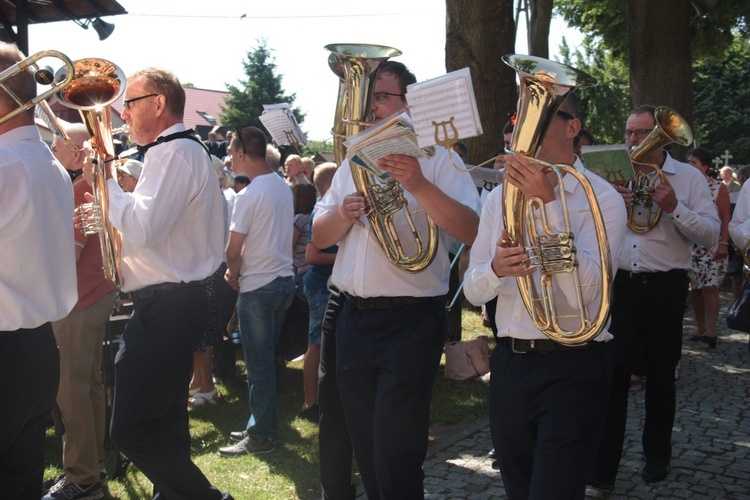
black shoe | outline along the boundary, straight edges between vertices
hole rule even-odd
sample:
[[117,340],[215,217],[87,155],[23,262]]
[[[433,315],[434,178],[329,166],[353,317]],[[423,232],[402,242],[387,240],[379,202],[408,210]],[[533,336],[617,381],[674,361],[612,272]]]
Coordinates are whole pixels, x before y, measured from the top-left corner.
[[707,344],[709,348],[715,348],[717,344],[717,336],[711,337],[706,336],[704,340],[703,341]]
[[298,416],[303,419],[307,420],[313,423],[319,423],[320,414],[318,401],[314,403],[314,404],[306,408],[304,408],[299,412]]
[[219,454],[224,457],[232,457],[250,454],[260,454],[272,452],[275,448],[275,444],[272,438],[257,440],[247,435],[243,440],[238,442],[233,445],[219,449]]
[[610,483],[597,479],[593,475],[589,474],[587,477],[587,485],[591,486],[597,489],[607,491],[614,491],[614,483]]
[[234,442],[238,442],[242,441],[246,436],[247,438],[247,430],[243,430],[245,431],[237,431],[231,432],[229,437],[230,441]]
[[648,483],[658,482],[663,480],[666,478],[668,471],[668,464],[662,461],[652,460],[648,460],[641,474],[644,481]]
[[693,335],[688,339],[691,341],[698,341],[705,342],[705,340],[707,337],[703,334],[695,334],[697,335]]

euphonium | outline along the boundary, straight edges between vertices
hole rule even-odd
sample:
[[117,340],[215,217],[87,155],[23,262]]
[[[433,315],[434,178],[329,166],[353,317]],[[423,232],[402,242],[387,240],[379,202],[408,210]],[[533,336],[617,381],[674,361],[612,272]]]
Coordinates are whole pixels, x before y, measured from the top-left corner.
[[[367,170],[352,164],[351,171],[356,188],[365,194],[370,208],[367,217],[374,234],[389,261],[400,269],[416,274],[427,268],[436,255],[438,244],[438,231],[433,221],[425,213],[428,234],[425,239],[418,231],[408,207],[402,187],[392,177],[383,182]],[[380,64],[390,58],[402,54],[399,50],[385,46],[362,44],[334,44],[324,47],[331,52],[328,64],[340,80],[334,127],[334,151],[338,164],[346,157],[343,140],[360,132],[366,127],[375,79]],[[392,219],[402,210],[414,242],[408,246],[402,243]],[[407,256],[406,247],[414,245],[414,251]]]
[[[558,181],[558,194],[566,228],[561,232],[552,232],[547,225],[542,202],[539,198],[526,199],[520,190],[506,181],[503,185],[503,220],[510,242],[528,247],[531,263],[540,269],[531,276],[517,277],[517,282],[522,299],[536,327],[549,338],[564,345],[582,345],[598,335],[606,323],[611,302],[611,283],[612,273],[609,247],[601,213],[593,188],[585,176],[569,165],[554,165],[533,159],[560,105],[568,93],[579,87],[595,85],[595,81],[589,75],[559,63],[527,55],[508,55],[503,57],[504,62],[517,71],[520,82],[517,118],[508,153],[528,156],[545,171],[554,173]],[[599,280],[592,283],[581,283],[579,279],[574,241],[576,235],[572,234],[562,180],[564,174],[574,177],[580,184],[586,194],[598,241],[601,275]],[[572,302],[577,305],[572,313],[561,313],[553,294],[554,274],[572,274],[576,296]],[[601,298],[596,316],[592,319],[583,298],[583,287],[601,286]],[[579,325],[571,330],[563,326],[561,322]],[[534,281],[539,273],[539,282]]]
[[83,204],[76,210],[82,231],[89,235],[98,234],[100,239],[104,272],[106,278],[116,286],[121,286],[120,256],[121,240],[119,232],[110,224],[108,214],[109,202],[106,181],[106,162],[114,157],[114,146],[111,130],[111,113],[110,104],[120,97],[125,90],[126,84],[125,75],[119,67],[107,60],[90,58],[75,61],[72,83],[56,96],[62,104],[74,109],[78,109],[92,139],[92,146],[95,156],[92,174],[92,192],[94,199],[92,203]]
[[[692,132],[686,121],[675,111],[665,106],[655,108],[654,117],[656,124],[654,128],[644,140],[630,152],[630,157],[636,177],[630,182],[631,201],[628,207],[628,226],[633,232],[644,233],[655,227],[661,217],[662,209],[657,205],[655,211],[652,196],[657,185],[665,181],[664,174],[658,165],[642,162],[654,152],[673,142],[683,146],[689,145],[693,139]],[[649,176],[648,172],[644,172],[644,167],[650,167],[655,171],[655,175]],[[637,216],[642,210],[643,216]]]

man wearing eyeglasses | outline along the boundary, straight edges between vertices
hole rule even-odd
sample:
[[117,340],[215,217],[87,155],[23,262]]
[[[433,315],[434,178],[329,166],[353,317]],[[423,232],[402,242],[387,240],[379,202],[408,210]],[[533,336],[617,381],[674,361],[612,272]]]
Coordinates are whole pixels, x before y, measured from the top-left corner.
[[215,272],[223,260],[224,226],[224,202],[210,157],[199,139],[187,131],[183,121],[185,92],[177,77],[166,69],[148,68],[131,75],[125,95],[122,117],[129,126],[131,141],[147,149],[140,179],[133,193],[124,192],[118,184],[114,166],[107,170],[110,221],[122,234],[122,290],[130,293],[134,306],[133,315],[126,325],[115,364],[116,376],[115,397],[111,428],[111,440],[154,484],[154,498],[226,499],[232,496],[215,488],[191,460],[187,404],[194,348],[207,327],[209,310],[207,293],[202,280]]
[[[365,216],[372,201],[356,190],[348,160],[338,169],[327,194],[316,206],[313,230],[315,246],[321,249],[337,244],[339,248],[331,280],[331,284],[342,291],[345,302],[336,322],[336,379],[348,430],[361,476],[369,498],[421,498],[423,494],[423,463],[427,448],[430,403],[433,383],[446,337],[445,295],[448,291],[449,262],[448,251],[453,237],[470,246],[475,237],[478,223],[478,196],[470,176],[452,166],[463,164],[455,152],[437,146],[434,158],[421,159],[395,154],[385,156],[377,165],[401,184],[412,214],[424,209],[438,227],[440,243],[434,260],[425,270],[415,274],[399,269],[388,261],[372,232]],[[417,80],[402,63],[390,61],[381,65],[375,82],[370,110],[377,123],[404,108],[406,86]],[[321,397],[321,428],[328,410]]]
[[[613,361],[612,388],[608,416],[594,468],[589,478],[589,484],[600,489],[613,490],[622,453],[625,430],[629,384],[634,359],[643,352],[646,367],[646,417],[642,439],[646,463],[641,476],[647,482],[662,481],[667,475],[672,451],[671,438],[676,404],[675,381],[675,368],[681,354],[683,317],[686,306],[688,283],[687,270],[691,268],[691,242],[709,248],[719,239],[720,222],[705,178],[698,170],[674,158],[660,147],[644,159],[644,163],[653,165],[642,170],[650,176],[656,175],[655,168],[660,168],[666,179],[654,189],[653,202],[664,211],[657,225],[647,232],[637,233],[628,229],[619,256],[619,268],[615,278],[610,330],[614,338],[607,346]],[[625,139],[628,150],[641,144],[655,127],[654,107],[645,105],[633,109],[626,122]],[[632,198],[627,188],[617,187],[627,206]],[[636,216],[644,209],[635,207]]]

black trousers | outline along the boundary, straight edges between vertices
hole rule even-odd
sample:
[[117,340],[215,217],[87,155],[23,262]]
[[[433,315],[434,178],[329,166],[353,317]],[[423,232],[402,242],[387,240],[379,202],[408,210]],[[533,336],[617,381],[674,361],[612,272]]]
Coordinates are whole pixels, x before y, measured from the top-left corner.
[[44,466],[44,446],[46,425],[55,402],[59,381],[59,355],[50,322],[33,329],[23,329],[12,332],[0,332],[0,377],[4,382],[0,386],[0,399],[3,403],[0,412],[0,498],[7,500],[36,500],[40,499]]
[[604,421],[610,386],[611,365],[605,346],[593,341],[586,349],[519,354],[500,344],[494,349],[491,359],[490,398],[490,429],[505,488],[510,499],[584,499],[586,476],[593,462]]
[[347,431],[345,419],[336,381],[336,322],[344,301],[343,297],[335,287],[330,287],[330,294],[323,322],[318,384],[318,400],[320,412],[319,425],[319,446],[322,498],[328,500],[353,500],[356,496],[356,489],[352,482],[352,445]]
[[642,355],[645,362],[646,379],[645,394],[646,417],[642,438],[643,450],[647,459],[668,464],[671,457],[671,440],[676,402],[674,371],[681,354],[683,317],[686,306],[688,283],[687,273],[682,270],[674,270],[669,272],[634,274],[619,270],[615,278],[610,330],[615,338],[607,344],[613,364],[612,387],[607,419],[592,475],[600,481],[614,484],[622,455],[625,432],[630,378],[634,362]]
[[336,366],[336,378],[354,452],[368,498],[405,499],[423,498],[423,484],[424,474],[422,467],[427,450],[431,394],[446,336],[446,317],[444,300],[407,305],[386,309],[361,309],[347,298],[338,319],[336,334],[337,361]]
[[188,409],[188,389],[191,373],[194,347],[208,325],[208,296],[202,282],[194,282],[174,289],[154,291],[151,296],[133,297],[134,311],[124,330],[122,343],[115,360],[116,381],[111,431],[111,440],[148,478],[154,485],[154,499],[212,499],[229,498],[214,487],[191,460]]

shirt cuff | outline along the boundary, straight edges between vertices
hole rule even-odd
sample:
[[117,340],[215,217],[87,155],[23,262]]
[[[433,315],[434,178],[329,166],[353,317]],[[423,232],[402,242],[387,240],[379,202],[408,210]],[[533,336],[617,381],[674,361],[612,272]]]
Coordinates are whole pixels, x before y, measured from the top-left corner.
[[681,225],[683,225],[681,221],[685,219],[689,211],[688,208],[679,201],[678,200],[675,210],[670,214],[669,214],[673,221]]

